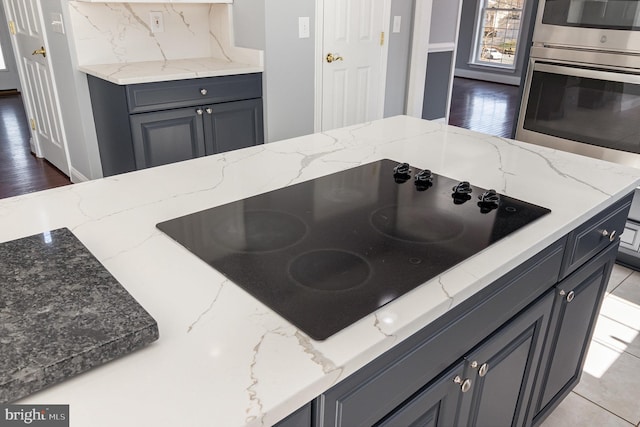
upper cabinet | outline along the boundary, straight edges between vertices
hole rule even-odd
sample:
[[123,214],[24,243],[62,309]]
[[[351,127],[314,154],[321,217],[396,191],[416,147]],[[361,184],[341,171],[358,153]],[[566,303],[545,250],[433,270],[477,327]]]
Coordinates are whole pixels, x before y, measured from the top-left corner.
[[233,3],[233,0],[75,0],[79,2],[96,3]]

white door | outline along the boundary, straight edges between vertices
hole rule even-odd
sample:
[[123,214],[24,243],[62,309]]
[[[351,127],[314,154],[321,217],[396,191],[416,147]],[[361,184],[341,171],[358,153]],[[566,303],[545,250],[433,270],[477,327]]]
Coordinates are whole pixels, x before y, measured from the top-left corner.
[[390,3],[382,0],[324,0],[322,58],[322,108],[321,127],[322,131],[382,118],[383,110],[386,63],[385,19],[385,10]]
[[64,173],[69,176],[69,163],[53,74],[51,70],[50,58],[46,53],[47,46],[42,17],[38,0],[5,0],[5,10],[8,20],[13,23],[12,37],[17,61],[20,72],[24,99],[31,126],[31,133],[36,153],[39,157],[43,157]]

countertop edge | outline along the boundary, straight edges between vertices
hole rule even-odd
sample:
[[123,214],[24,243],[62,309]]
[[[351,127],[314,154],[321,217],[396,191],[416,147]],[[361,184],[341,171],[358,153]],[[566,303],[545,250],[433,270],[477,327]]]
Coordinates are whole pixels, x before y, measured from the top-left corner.
[[188,79],[212,77],[255,73],[259,73],[265,71],[263,66],[235,63],[230,63],[223,68],[206,70],[192,71],[187,70],[181,71],[166,71],[160,70],[150,73],[146,72],[134,73],[130,75],[116,71],[107,71],[124,64],[83,65],[78,67],[78,70],[84,73],[118,85],[126,85],[167,81],[184,80]]

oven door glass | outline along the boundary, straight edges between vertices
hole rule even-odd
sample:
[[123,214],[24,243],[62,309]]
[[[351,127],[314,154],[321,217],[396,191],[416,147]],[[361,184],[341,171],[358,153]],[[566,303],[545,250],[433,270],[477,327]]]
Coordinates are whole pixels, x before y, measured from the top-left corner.
[[538,62],[534,64],[523,125],[524,129],[556,137],[613,149],[636,153],[640,153],[640,75],[607,71],[596,68],[575,67]]
[[638,0],[603,0],[599,1],[589,0],[546,0],[544,4],[542,22],[546,24],[573,27],[587,28],[636,30],[640,30],[640,9]]

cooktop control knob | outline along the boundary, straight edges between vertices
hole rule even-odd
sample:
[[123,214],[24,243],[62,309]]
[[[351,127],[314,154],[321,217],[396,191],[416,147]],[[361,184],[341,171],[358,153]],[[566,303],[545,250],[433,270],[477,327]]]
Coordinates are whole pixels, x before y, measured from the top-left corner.
[[410,179],[411,174],[410,165],[407,163],[402,163],[394,167],[394,175],[393,173],[394,178],[397,183],[403,183]]
[[480,208],[482,213],[487,213],[494,209],[498,208],[500,200],[499,194],[493,189],[491,189],[478,196],[479,201],[478,205]]
[[425,169],[416,174],[415,177],[414,182],[418,191],[423,191],[427,189],[432,186],[433,182],[433,175],[431,171],[427,169]]
[[470,193],[473,192],[469,182],[465,181],[460,182],[460,183],[453,187],[452,191],[453,191],[452,197],[455,204],[461,204],[471,199]]
[[460,183],[453,187],[452,191],[453,190],[454,194],[468,194],[472,192],[472,189],[469,182],[465,181],[460,182]]

